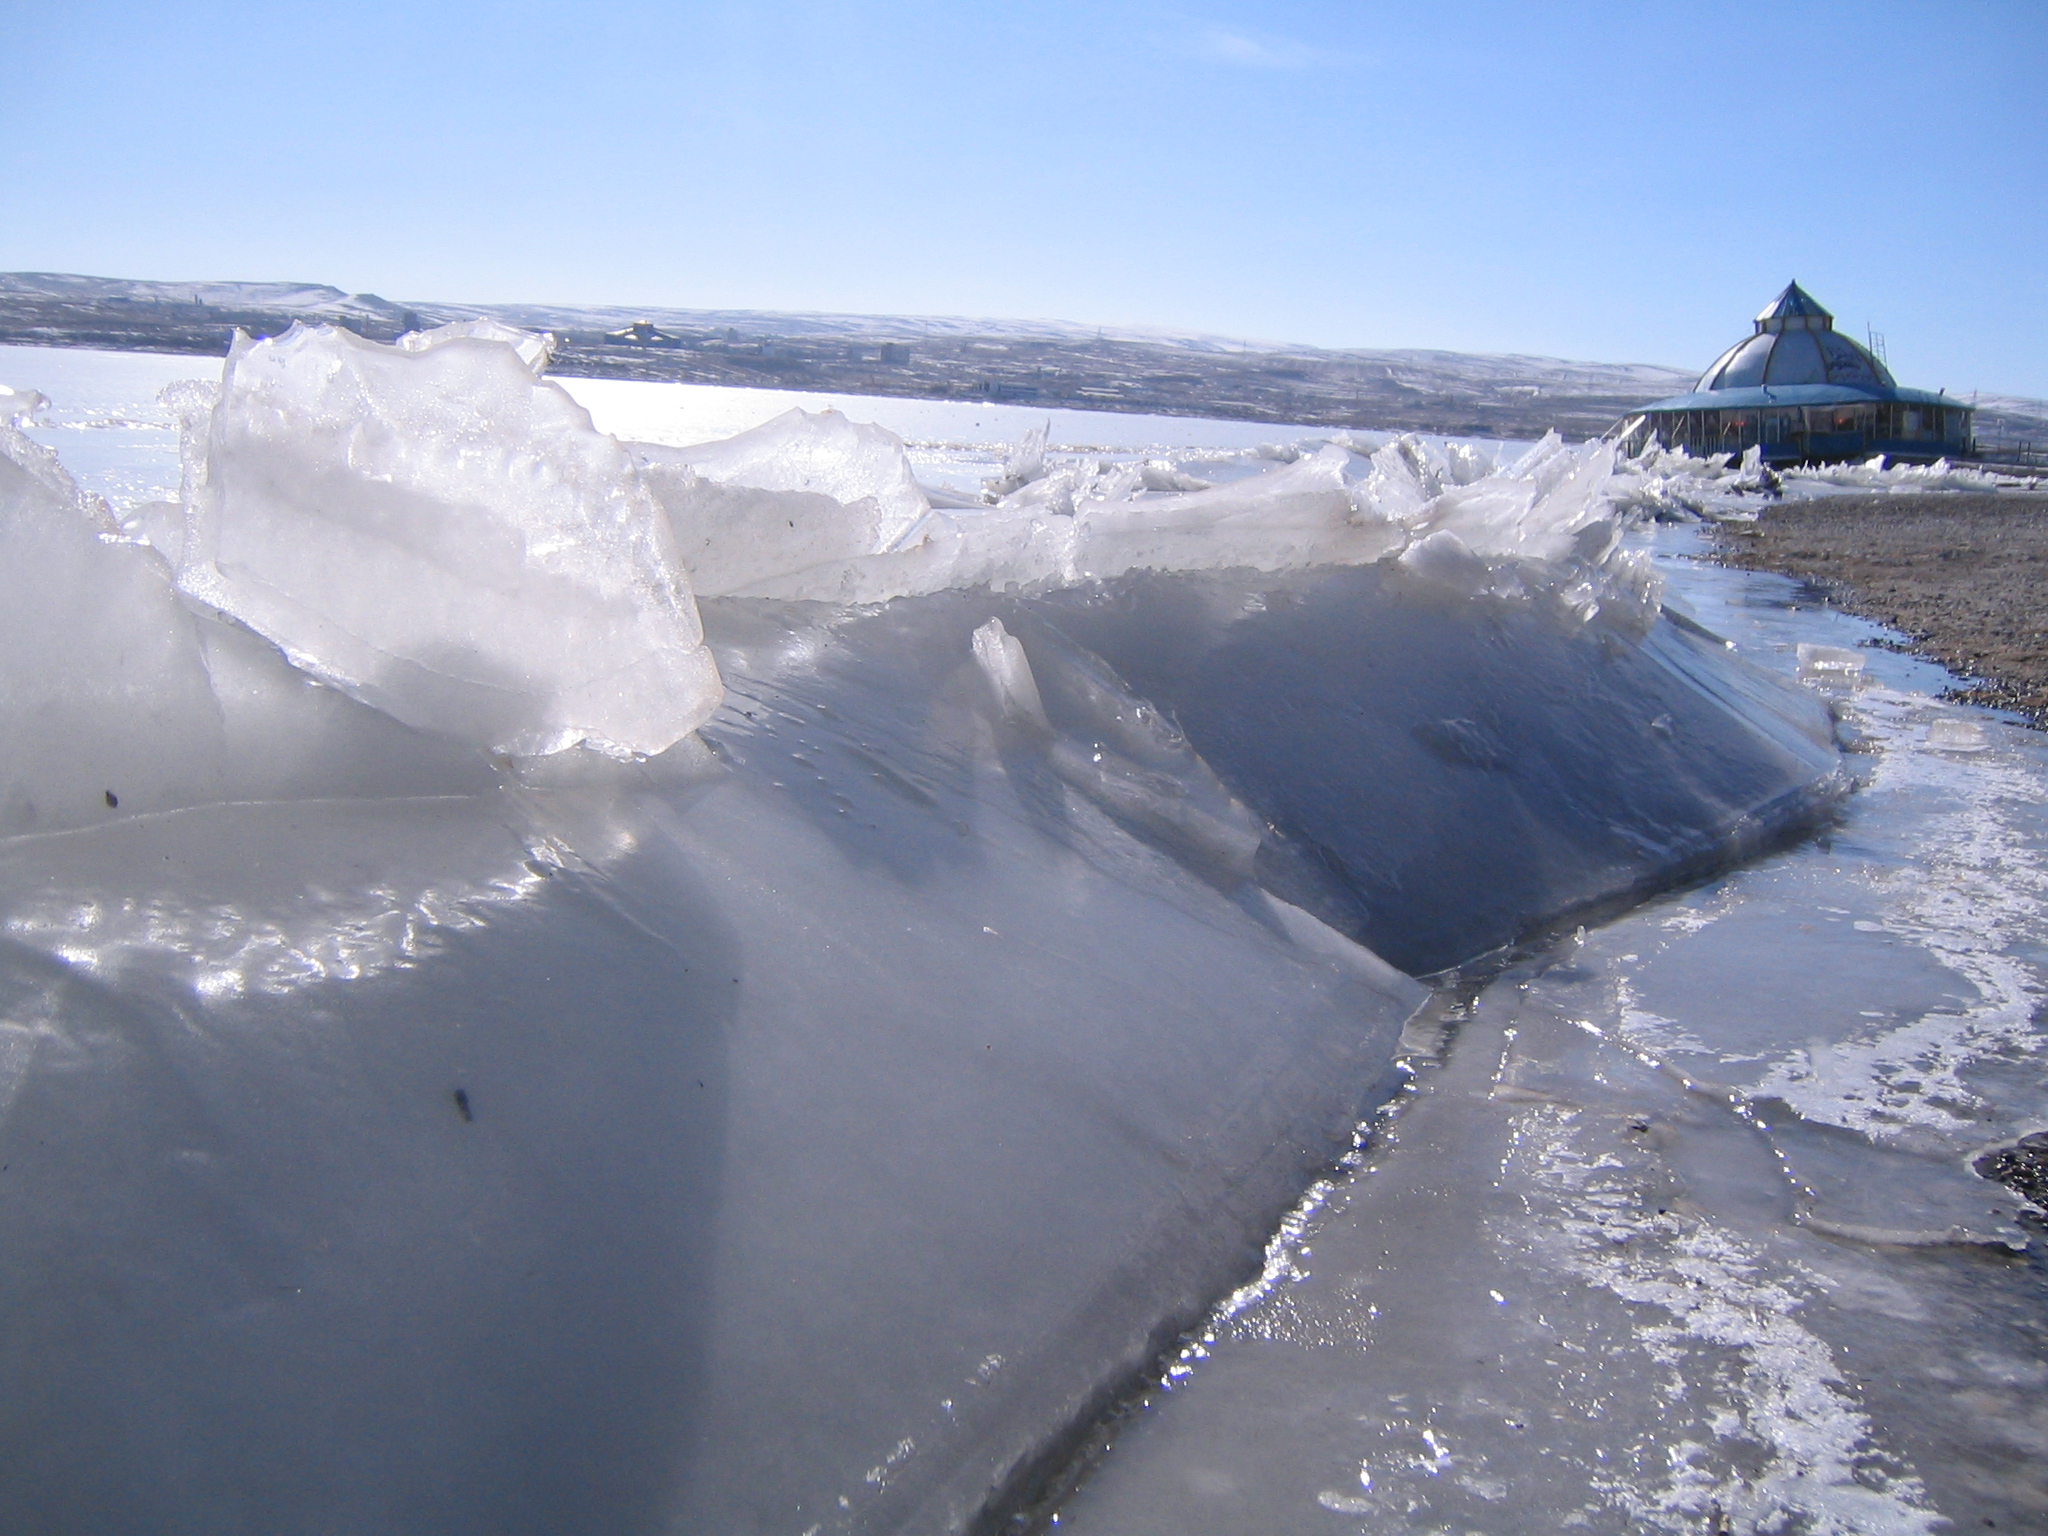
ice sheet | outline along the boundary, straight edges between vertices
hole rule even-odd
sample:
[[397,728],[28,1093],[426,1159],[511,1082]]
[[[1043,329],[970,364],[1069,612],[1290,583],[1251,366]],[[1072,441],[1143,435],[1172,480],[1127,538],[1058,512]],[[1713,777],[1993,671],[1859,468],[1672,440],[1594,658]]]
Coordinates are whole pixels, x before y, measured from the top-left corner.
[[73,1527],[187,1520],[216,1532],[328,1521],[400,1531],[956,1529],[1230,1279],[1304,1178],[1336,1152],[1419,990],[1361,949],[1238,881],[1226,888],[1175,857],[1177,821],[1142,836],[1083,794],[1052,814],[1030,762],[1008,762],[964,633],[929,691],[794,616],[737,604],[717,616],[733,695],[701,749],[640,765],[550,764],[545,782],[429,799],[211,807],[0,846],[0,1155],[13,1372],[39,1389],[6,1394],[0,1525],[54,1509]]

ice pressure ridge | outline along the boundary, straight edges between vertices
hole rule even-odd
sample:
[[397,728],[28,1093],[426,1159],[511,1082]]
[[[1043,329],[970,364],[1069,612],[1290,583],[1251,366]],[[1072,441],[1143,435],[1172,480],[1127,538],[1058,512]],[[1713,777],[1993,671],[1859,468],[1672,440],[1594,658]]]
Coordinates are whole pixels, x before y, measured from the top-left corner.
[[[15,746],[41,766],[17,768],[4,817],[12,827],[62,825],[108,755],[149,800],[193,802],[229,790],[221,727],[280,704],[293,682],[250,646],[264,641],[303,675],[400,722],[496,755],[539,756],[579,745],[618,756],[659,754],[705,721],[722,695],[692,597],[730,595],[868,603],[962,587],[1030,590],[1149,570],[1288,569],[1392,560],[1477,592],[1547,581],[1588,614],[1603,603],[1652,612],[1655,592],[1646,571],[1617,549],[1610,506],[1621,484],[1608,447],[1568,448],[1552,437],[1504,468],[1479,453],[1402,438],[1376,446],[1333,440],[1225,483],[1210,483],[1169,464],[1053,460],[1040,434],[1020,445],[982,507],[934,507],[895,435],[836,413],[794,411],[729,440],[682,449],[616,442],[540,370],[546,338],[470,321],[380,344],[325,325],[233,346],[218,387],[174,390],[184,425],[182,504],[149,507],[125,530],[75,489],[55,460],[6,426],[12,524],[38,557],[10,562],[10,655],[41,660],[9,685],[17,719],[54,710],[69,745]],[[102,698],[117,649],[136,708]],[[10,416],[33,410],[34,398],[9,394]]]
[[795,410],[725,443],[690,449],[631,446],[671,519],[700,596],[733,595],[869,603],[963,587],[1027,588],[1071,585],[1141,570],[1291,569],[1400,559],[1481,589],[1517,580],[1494,568],[1510,562],[1572,561],[1601,569],[1605,600],[1638,607],[1650,596],[1647,573],[1615,548],[1612,502],[1626,483],[1606,446],[1572,449],[1552,435],[1504,468],[1480,451],[1405,436],[1383,443],[1328,439],[1246,464],[1256,472],[1213,484],[1166,460],[1127,462],[1049,456],[1042,429],[1027,436],[989,487],[987,505],[934,505],[914,479],[901,442],[880,428],[852,426],[836,413]]

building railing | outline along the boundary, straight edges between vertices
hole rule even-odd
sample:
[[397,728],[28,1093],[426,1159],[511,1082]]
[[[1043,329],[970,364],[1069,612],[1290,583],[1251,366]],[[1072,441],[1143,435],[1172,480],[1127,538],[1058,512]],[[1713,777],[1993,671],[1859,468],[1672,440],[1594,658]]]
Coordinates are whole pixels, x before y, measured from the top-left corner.
[[1981,463],[2009,465],[2030,470],[2048,470],[2048,442],[2021,441],[1985,441],[1979,438],[1972,457]]

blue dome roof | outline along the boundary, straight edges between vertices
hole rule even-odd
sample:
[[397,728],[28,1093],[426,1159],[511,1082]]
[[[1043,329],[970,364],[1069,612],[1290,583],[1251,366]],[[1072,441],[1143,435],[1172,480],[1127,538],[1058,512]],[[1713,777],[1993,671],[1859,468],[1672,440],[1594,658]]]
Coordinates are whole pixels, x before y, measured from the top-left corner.
[[1895,381],[1883,364],[1862,347],[1833,329],[1833,317],[1794,281],[1756,318],[1754,334],[1728,349],[1699,379],[1694,393],[1765,386],[1842,385],[1885,390],[1896,389]]

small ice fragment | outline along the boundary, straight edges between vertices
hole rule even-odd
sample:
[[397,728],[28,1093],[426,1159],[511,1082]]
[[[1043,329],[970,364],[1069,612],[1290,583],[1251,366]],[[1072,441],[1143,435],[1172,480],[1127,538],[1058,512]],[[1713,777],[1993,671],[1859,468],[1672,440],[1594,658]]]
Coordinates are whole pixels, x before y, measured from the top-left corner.
[[1980,724],[1966,720],[1942,719],[1930,723],[1927,732],[1927,744],[1938,750],[1958,752],[1972,752],[1984,750],[1990,743]]
[[1796,649],[1800,672],[1839,676],[1852,676],[1864,672],[1867,659],[1856,650],[1801,642]]
[[0,423],[13,424],[29,421],[49,406],[49,399],[35,390],[17,390],[0,384]]
[[1213,483],[1188,474],[1163,458],[1144,461],[1140,468],[1141,485],[1147,490],[1161,492],[1188,493],[1211,489]]
[[1418,1464],[1433,1476],[1440,1475],[1445,1468],[1450,1465],[1452,1459],[1448,1450],[1430,1429],[1423,1429],[1420,1436],[1428,1446],[1431,1456],[1428,1460],[1418,1459]]
[[1503,1294],[1496,1290],[1489,1290],[1488,1294],[1497,1305],[1506,1305],[1506,1299]]
[[986,483],[986,491],[991,500],[999,500],[1044,477],[1047,473],[1046,454],[1050,423],[1028,429],[1006,456],[1001,474]]
[[999,619],[992,618],[973,632],[971,644],[974,658],[988,680],[1006,719],[1045,730],[1050,729],[1031,665],[1018,638],[1008,633]]
[[1375,1506],[1372,1500],[1338,1490],[1325,1490],[1318,1493],[1317,1502],[1323,1508],[1339,1513],[1358,1515],[1373,1513]]

